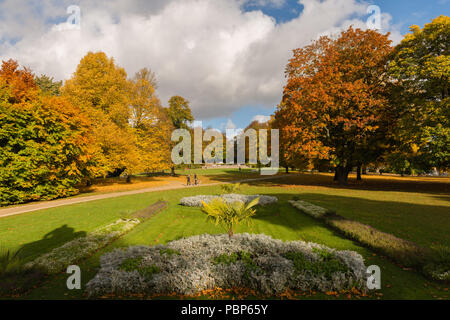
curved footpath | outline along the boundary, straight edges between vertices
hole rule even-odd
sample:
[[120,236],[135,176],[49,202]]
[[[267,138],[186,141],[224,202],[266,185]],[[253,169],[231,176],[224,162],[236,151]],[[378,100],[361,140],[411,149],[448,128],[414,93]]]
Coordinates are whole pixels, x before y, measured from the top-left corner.
[[[79,197],[47,201],[5,208],[6,209],[0,209],[0,218],[19,214],[29,212],[46,209],[62,206],[98,200],[118,197],[130,195],[176,189],[186,188],[187,186],[183,184],[174,183],[164,186],[118,192]],[[269,180],[284,177],[284,175],[280,175],[278,176],[272,176],[250,179],[226,182],[218,182],[193,186],[188,186],[190,188],[219,185],[221,184],[240,183],[264,180]]]

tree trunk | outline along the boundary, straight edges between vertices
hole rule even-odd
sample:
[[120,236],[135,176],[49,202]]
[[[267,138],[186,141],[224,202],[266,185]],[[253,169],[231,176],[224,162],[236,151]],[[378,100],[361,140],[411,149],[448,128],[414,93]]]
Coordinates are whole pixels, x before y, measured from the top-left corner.
[[174,176],[175,174],[175,168],[176,167],[172,166],[171,171],[171,175]]
[[289,173],[289,169],[286,165],[285,170],[286,171],[284,172]]
[[339,184],[342,185],[346,185],[348,181],[348,173],[350,172],[351,168],[352,167],[348,165],[346,166],[338,166],[336,169],[335,173],[335,177]]
[[357,181],[361,181],[362,180],[361,175],[361,165],[358,165],[357,168]]
[[131,183],[131,175],[129,174],[127,174],[126,181],[126,183]]
[[230,239],[233,235],[233,231],[231,227],[228,232],[229,237]]

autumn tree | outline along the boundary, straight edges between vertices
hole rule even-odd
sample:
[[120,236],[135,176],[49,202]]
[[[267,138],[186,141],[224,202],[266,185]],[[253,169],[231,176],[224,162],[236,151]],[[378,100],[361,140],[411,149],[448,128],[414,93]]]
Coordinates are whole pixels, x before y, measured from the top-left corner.
[[35,99],[38,93],[38,89],[36,84],[34,80],[34,76],[31,71],[27,68],[20,69],[17,61],[10,59],[10,60],[2,62],[2,67],[0,70],[0,77],[2,80],[2,88],[9,90],[8,101],[13,104],[18,104]]
[[171,141],[170,139],[173,126],[165,111],[161,105],[160,101],[155,92],[154,86],[156,82],[154,75],[150,70],[145,68],[137,72],[133,80],[131,107],[131,117],[130,122],[135,132],[139,151],[142,170],[145,172],[168,169],[170,167],[171,155]]
[[289,161],[327,159],[335,166],[336,178],[342,185],[347,182],[348,172],[361,161],[370,161],[363,156],[368,148],[376,148],[383,149],[383,141],[378,139],[384,136],[391,118],[387,97],[387,59],[392,50],[388,34],[384,35],[372,30],[364,30],[350,28],[335,38],[324,36],[306,47],[294,50],[294,54],[286,68],[287,83],[284,89],[283,98],[275,113],[275,124],[280,130],[283,157]]
[[398,113],[398,118],[395,135],[397,149],[389,155],[389,165],[401,173],[417,170],[427,171],[436,166],[439,171],[447,169],[450,165],[450,100],[449,95],[450,73],[450,18],[446,16],[440,16],[430,23],[425,25],[423,29],[417,26],[410,26],[410,32],[394,50],[389,67],[390,74],[396,81],[392,96],[392,104]]
[[17,62],[11,60],[3,63],[0,73],[0,205],[5,205],[35,200],[47,200],[72,195],[78,193],[77,185],[92,169],[92,155],[96,152],[92,147],[92,138],[89,119],[84,116],[81,110],[64,98],[38,95],[31,71],[27,69],[19,69]]
[[103,174],[120,175],[125,169],[129,175],[140,170],[139,155],[136,143],[136,138],[129,124],[132,83],[127,79],[127,75],[124,69],[116,66],[113,59],[108,57],[102,52],[94,53],[90,52],[82,58],[72,78],[66,82],[61,91],[63,96],[67,97],[74,105],[80,106],[90,119],[93,125],[93,132],[100,151],[95,157],[98,164],[98,172]]

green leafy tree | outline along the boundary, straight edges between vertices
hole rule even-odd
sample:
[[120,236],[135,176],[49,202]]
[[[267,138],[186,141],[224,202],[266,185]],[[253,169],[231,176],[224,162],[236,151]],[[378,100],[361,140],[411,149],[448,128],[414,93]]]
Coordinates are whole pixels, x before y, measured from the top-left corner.
[[391,99],[398,115],[398,121],[394,133],[397,149],[394,156],[395,164],[391,163],[396,167],[401,163],[405,164],[405,168],[396,168],[399,170],[406,170],[411,168],[416,170],[427,171],[434,167],[442,171],[448,168],[450,164],[450,100],[449,96],[450,76],[450,18],[446,16],[440,16],[421,28],[417,26],[410,26],[411,31],[394,50],[389,67],[390,74],[396,80]]
[[173,124],[176,129],[183,128],[188,128],[188,123],[194,120],[189,104],[189,101],[180,96],[174,96],[169,99],[169,106],[167,109],[167,113]]
[[[3,77],[4,72],[0,72],[0,205],[5,205],[35,200],[46,200],[78,194],[77,186],[85,175],[89,175],[92,168],[92,156],[95,152],[92,146],[92,139],[90,122],[80,109],[74,106],[65,98],[34,95],[32,99],[23,100],[17,100],[18,95],[32,97],[26,93],[19,94],[15,89],[23,76],[24,72],[29,74],[25,78],[30,78],[30,71],[25,69],[13,73],[18,79],[12,81]],[[29,85],[30,90],[34,90],[34,85]],[[3,67],[9,68],[11,64]]]
[[35,81],[37,85],[41,90],[41,92],[45,95],[55,96],[59,96],[60,94],[60,89],[62,86],[63,82],[61,81],[54,81],[53,77],[50,77],[44,74],[38,77],[35,77]]

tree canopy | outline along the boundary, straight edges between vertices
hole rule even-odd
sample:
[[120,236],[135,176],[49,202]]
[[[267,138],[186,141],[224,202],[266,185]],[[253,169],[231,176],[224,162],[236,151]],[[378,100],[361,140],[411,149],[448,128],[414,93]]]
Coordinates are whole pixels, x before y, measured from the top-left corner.
[[389,126],[390,114],[386,87],[388,74],[386,61],[392,50],[388,34],[384,35],[372,30],[362,30],[350,28],[335,39],[325,36],[303,48],[296,49],[286,68],[287,83],[284,89],[283,98],[275,113],[274,126],[280,129],[282,150],[288,162],[328,159],[336,166],[337,177],[341,183],[346,183],[349,170],[359,162],[373,160],[365,158],[372,153],[374,158],[378,152],[368,152],[375,147],[382,147],[382,137],[386,136],[385,132]]

